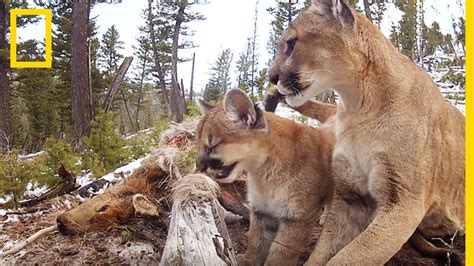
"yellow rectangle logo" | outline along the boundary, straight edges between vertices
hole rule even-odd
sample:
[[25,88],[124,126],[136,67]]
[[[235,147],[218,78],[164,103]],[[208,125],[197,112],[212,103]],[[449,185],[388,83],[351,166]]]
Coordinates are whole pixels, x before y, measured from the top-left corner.
[[[52,9],[11,9],[10,12],[10,55],[10,68],[52,68]],[[46,19],[45,24],[45,61],[17,61],[17,28],[16,30],[17,22],[17,16],[39,16],[37,15],[45,16]]]

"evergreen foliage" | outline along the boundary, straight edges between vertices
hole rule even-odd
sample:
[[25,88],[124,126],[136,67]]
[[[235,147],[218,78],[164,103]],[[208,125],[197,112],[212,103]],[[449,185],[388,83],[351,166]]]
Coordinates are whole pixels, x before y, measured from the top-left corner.
[[93,174],[96,178],[101,176],[107,172],[114,169],[128,161],[131,156],[131,153],[129,149],[125,147],[125,141],[119,134],[115,128],[114,123],[114,113],[112,112],[105,113],[100,111],[93,122],[90,136],[85,138],[84,141],[86,148],[85,152],[81,155],[82,157],[83,167],[87,169],[91,169]]
[[232,60],[233,55],[230,49],[223,49],[219,54],[216,60],[214,65],[211,66],[210,73],[210,78],[206,86],[206,90],[204,94],[204,100],[208,101],[212,100],[217,101],[231,86],[230,68]]

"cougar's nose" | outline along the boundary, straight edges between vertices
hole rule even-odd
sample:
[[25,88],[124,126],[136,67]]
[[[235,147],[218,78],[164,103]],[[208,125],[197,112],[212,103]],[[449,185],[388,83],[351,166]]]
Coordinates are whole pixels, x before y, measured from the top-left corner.
[[198,158],[196,161],[196,170],[200,172],[204,172],[206,170],[207,166],[206,160],[202,158]]
[[269,75],[269,79],[272,84],[277,85],[277,84],[279,80],[279,75],[275,73],[270,73]]
[[269,80],[271,84],[277,85],[277,84],[279,80],[279,68],[278,64],[274,61],[271,65],[268,74]]

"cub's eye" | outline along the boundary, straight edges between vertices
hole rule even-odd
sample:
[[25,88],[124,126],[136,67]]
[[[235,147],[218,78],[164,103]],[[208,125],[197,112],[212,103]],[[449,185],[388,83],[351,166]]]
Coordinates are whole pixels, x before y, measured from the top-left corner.
[[293,51],[295,47],[297,40],[297,38],[293,38],[288,40],[287,41],[287,48],[285,53],[290,56]]

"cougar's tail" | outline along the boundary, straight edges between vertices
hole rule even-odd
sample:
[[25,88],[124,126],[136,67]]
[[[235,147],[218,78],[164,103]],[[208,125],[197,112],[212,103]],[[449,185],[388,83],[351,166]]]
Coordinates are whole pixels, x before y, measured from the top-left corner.
[[449,257],[450,265],[465,265],[464,256],[457,251],[452,248],[444,247],[438,247],[434,245],[427,240],[425,238],[419,231],[415,231],[415,233],[411,237],[409,241],[418,252],[423,256],[440,260],[447,262]]

